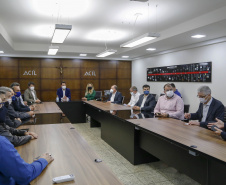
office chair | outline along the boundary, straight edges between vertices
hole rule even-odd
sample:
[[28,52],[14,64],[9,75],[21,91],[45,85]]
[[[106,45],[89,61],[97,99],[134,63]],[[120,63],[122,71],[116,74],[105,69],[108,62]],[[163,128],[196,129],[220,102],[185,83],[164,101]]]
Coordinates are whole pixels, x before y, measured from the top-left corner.
[[188,104],[186,105],[184,105],[184,113],[189,113],[190,105]]
[[122,96],[121,104],[125,103],[124,102],[125,96]]
[[94,98],[95,100],[100,101],[102,100],[102,91],[96,91],[96,94]]

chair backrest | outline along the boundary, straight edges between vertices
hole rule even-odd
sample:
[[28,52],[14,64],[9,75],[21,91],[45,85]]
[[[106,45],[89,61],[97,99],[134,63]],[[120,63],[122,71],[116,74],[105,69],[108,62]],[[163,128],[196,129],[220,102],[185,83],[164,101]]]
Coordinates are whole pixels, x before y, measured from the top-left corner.
[[162,96],[166,94],[162,93],[159,95]]
[[102,95],[102,91],[96,91],[96,94],[94,99],[101,99]]
[[225,106],[224,117],[224,122],[226,122],[226,108]]
[[150,94],[155,98],[156,98],[156,94]]
[[23,100],[24,102],[24,94],[21,95]]
[[122,99],[121,104],[125,103],[124,102],[125,96],[122,96]]
[[184,113],[189,113],[189,111],[190,105],[188,104],[186,105],[184,105]]
[[106,96],[110,95],[110,90],[104,90],[104,95]]

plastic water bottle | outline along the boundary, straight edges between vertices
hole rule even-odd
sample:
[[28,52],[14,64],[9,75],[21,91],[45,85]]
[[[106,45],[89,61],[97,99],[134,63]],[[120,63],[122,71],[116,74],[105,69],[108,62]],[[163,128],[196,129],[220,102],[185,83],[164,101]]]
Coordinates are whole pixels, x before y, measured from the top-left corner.
[[59,97],[57,95],[56,100],[56,102],[59,102]]

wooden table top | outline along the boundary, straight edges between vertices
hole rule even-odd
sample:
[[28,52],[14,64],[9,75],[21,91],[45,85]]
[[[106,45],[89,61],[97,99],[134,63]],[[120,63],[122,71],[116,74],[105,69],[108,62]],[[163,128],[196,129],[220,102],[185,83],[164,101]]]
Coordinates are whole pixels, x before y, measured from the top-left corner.
[[183,121],[177,120],[170,118],[147,118],[149,119],[131,120],[126,120],[128,121],[135,124],[144,129],[152,132],[184,145],[189,147],[193,145],[197,146],[196,150],[201,152],[218,159],[222,161],[226,162],[226,141],[223,141],[220,136],[218,136],[213,132],[210,130],[196,126],[187,126]]
[[107,167],[105,166],[104,161],[100,163],[95,163],[94,160],[98,158],[98,157],[83,138],[80,136],[76,130],[70,128],[75,128],[69,123],[65,123],[63,124],[39,125],[30,125],[22,126],[19,128],[28,128],[38,134],[39,138],[35,140],[32,140],[28,143],[24,145],[17,147],[16,148],[24,160],[29,163],[32,163],[34,158],[41,155],[43,153],[47,152],[51,153],[54,158],[54,161],[48,165],[41,175],[31,182],[31,185],[48,185],[52,184],[52,179],[55,177],[71,174],[75,174],[75,181],[67,182],[60,184],[93,185],[116,185],[121,184],[119,181]]
[[89,104],[98,108],[106,111],[113,110],[129,110],[132,108],[130,107],[118,104],[108,103],[109,102],[104,102],[93,100],[89,101],[85,101],[85,103]]
[[35,105],[35,109],[34,113],[37,114],[41,114],[56,113],[62,113],[61,109],[58,106],[55,102],[43,102],[40,104],[33,104]]

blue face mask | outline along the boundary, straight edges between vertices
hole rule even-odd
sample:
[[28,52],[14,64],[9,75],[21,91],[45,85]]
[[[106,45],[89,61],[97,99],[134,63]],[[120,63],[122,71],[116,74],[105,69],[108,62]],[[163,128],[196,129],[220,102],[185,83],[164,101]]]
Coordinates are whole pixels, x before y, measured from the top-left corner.
[[7,112],[7,108],[4,106],[3,105],[0,109],[0,123],[5,123],[5,120]]
[[21,96],[21,92],[16,92],[16,95],[14,96],[19,97]]
[[12,101],[15,101],[16,99],[16,97],[14,96],[12,96]]
[[149,94],[149,91],[145,90],[147,91],[144,91],[144,94],[147,95]]

